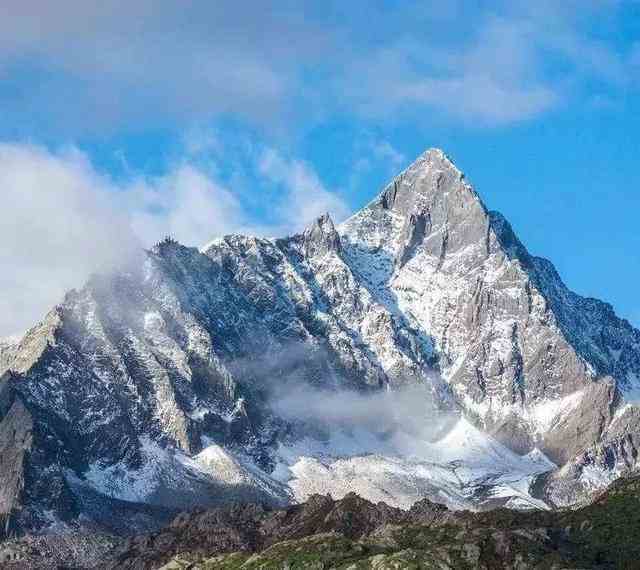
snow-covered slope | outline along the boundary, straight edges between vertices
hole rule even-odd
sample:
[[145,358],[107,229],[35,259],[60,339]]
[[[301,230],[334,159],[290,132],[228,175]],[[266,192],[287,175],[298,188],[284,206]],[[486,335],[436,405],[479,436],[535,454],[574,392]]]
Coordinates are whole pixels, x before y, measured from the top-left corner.
[[524,456],[518,455],[461,418],[439,439],[432,442],[426,441],[411,454],[399,453],[397,448],[380,442],[371,446],[371,440],[359,434],[335,434],[329,441],[303,440],[291,446],[281,446],[278,455],[281,461],[273,475],[289,484],[297,501],[306,501],[310,495],[330,493],[333,497],[342,497],[352,491],[374,502],[382,501],[405,509],[424,497],[457,509],[491,508],[499,505],[517,508],[547,508],[546,503],[531,495],[531,488],[538,475],[557,468],[537,449]]
[[[636,467],[640,416],[633,396],[640,391],[640,334],[604,303],[570,293],[548,261],[530,256],[501,215],[488,211],[464,177],[441,151],[429,150],[399,176],[371,203],[338,228],[324,215],[302,234],[278,240],[226,235],[199,251],[167,239],[145,254],[142,263],[92,278],[82,290],[74,291],[9,351],[4,351],[0,398],[0,507],[8,526],[35,528],[55,518],[70,521],[88,512],[87,496],[141,503],[162,507],[215,504],[238,495],[277,503],[306,495],[311,488],[339,493],[352,487],[403,505],[423,494],[442,497],[453,505],[482,507],[500,500],[513,506],[539,504],[527,491],[531,482],[538,498],[549,504],[579,500],[605,481]],[[424,406],[459,420],[448,439],[424,446],[413,455],[397,450],[362,446],[364,434],[350,455],[336,443],[340,430],[324,424],[320,435],[305,415],[304,399],[294,415],[279,406],[295,388],[312,387],[307,400],[321,394],[401,393],[407,386],[423,387]],[[365,427],[371,423],[358,403],[358,416]],[[537,480],[536,475],[553,468],[551,461],[559,468]],[[100,511],[92,506],[91,517],[100,519]]]

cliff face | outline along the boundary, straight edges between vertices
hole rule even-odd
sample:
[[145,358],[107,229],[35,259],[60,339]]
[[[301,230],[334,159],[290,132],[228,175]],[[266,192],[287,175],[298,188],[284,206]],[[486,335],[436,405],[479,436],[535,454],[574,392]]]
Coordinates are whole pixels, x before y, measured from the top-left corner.
[[[297,427],[272,409],[283,387],[308,385],[320,390],[345,390],[366,394],[420,384],[436,408],[464,418],[464,437],[487,437],[477,446],[506,466],[522,465],[529,483],[542,472],[561,467],[539,484],[538,498],[555,505],[580,499],[636,465],[639,414],[632,397],[640,385],[640,334],[604,303],[569,292],[549,262],[530,255],[501,215],[489,211],[444,153],[430,149],[397,178],[373,202],[337,228],[326,215],[301,234],[279,240],[227,235],[200,251],[167,240],[146,253],[141,264],[91,279],[81,291],[74,291],[11,350],[4,350],[0,434],[1,513],[19,527],[39,527],[54,518],[71,521],[83,512],[98,520],[122,506],[134,525],[142,525],[139,505],[147,505],[149,521],[161,510],[216,504],[239,498],[282,504],[298,497],[290,477],[300,477],[300,463],[288,464],[290,476],[281,476],[281,448],[301,437]],[[420,491],[434,496],[443,489],[440,478],[426,474]],[[463,492],[464,506],[473,505],[480,483]],[[461,479],[450,459],[439,466]],[[416,477],[404,463],[402,477]],[[492,473],[481,474],[485,491]],[[431,457],[425,457],[419,468],[427,471]],[[375,483],[383,493],[389,477]]]

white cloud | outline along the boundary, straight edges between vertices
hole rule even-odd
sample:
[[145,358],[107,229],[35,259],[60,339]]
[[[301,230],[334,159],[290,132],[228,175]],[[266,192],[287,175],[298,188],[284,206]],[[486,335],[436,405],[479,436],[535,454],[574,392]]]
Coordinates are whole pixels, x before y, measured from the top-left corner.
[[553,107],[561,98],[561,86],[547,81],[541,70],[539,47],[536,43],[536,31],[532,26],[513,17],[509,19],[491,16],[483,19],[476,29],[455,44],[434,42],[430,38],[408,32],[401,35],[394,41],[371,49],[359,59],[354,59],[344,74],[349,77],[358,77],[357,81],[340,81],[337,86],[358,111],[369,117],[391,117],[404,116],[426,108],[444,111],[449,116],[486,125],[509,123],[533,117]]
[[284,234],[301,227],[326,210],[341,218],[347,214],[346,204],[325,188],[311,168],[296,160],[284,160],[274,149],[266,152],[259,164],[259,174],[264,175],[268,184],[278,183],[282,190],[275,196],[257,194],[277,214],[269,226],[260,226],[247,206],[210,172],[191,164],[187,158],[160,178],[139,177],[122,185],[96,171],[85,155],[74,149],[54,153],[43,148],[18,144],[0,144],[0,188],[2,204],[0,227],[3,245],[0,249],[0,336],[19,333],[35,322],[71,288],[81,286],[92,271],[108,269],[169,234],[185,245],[200,246],[217,236],[232,233]]
[[419,124],[434,110],[476,125],[504,124],[537,116],[579,92],[588,96],[588,80],[594,77],[619,88],[638,74],[632,45],[621,48],[607,36],[597,38],[598,20],[620,17],[619,2],[608,0],[554,2],[550,1],[502,0],[482,6],[462,1],[405,3],[394,8],[355,1],[340,10],[340,19],[323,19],[323,11],[299,2],[246,3],[227,0],[190,2],[187,8],[176,0],[125,2],[117,0],[98,2],[25,0],[5,3],[0,25],[0,75],[6,74],[8,89],[0,91],[5,123],[17,129],[36,124],[40,130],[77,133],[80,129],[114,129],[126,124],[187,124],[229,114],[250,122],[277,128],[308,127],[318,120],[344,110],[368,117],[408,115]]
[[282,221],[290,225],[291,230],[300,230],[324,213],[329,213],[335,221],[340,222],[348,215],[349,210],[345,202],[335,194],[327,190],[312,169],[303,162],[293,159],[287,159],[273,149],[266,149],[262,154],[259,161],[259,172],[285,190],[285,198],[278,201],[277,206]]
[[366,120],[388,121],[409,120],[419,126],[434,120],[456,119],[474,127],[504,125],[534,118],[569,101],[585,103],[590,98],[594,79],[609,89],[615,90],[633,83],[635,77],[633,47],[622,42],[618,45],[607,36],[598,36],[599,24],[606,19],[610,24],[620,17],[619,3],[614,0],[574,1],[564,2],[515,0],[511,2],[496,2],[481,9],[473,9],[465,2],[452,3],[448,14],[442,19],[431,18],[431,5],[421,3],[402,11],[379,14],[374,10],[368,15],[373,27],[383,15],[386,23],[385,35],[352,34],[349,55],[342,61],[342,71],[335,71],[332,95],[334,100]]
[[3,107],[29,123],[42,120],[46,127],[75,132],[81,129],[109,129],[135,119],[138,125],[142,122],[202,119],[224,113],[237,113],[255,122],[268,123],[281,116],[286,95],[297,92],[297,67],[302,58],[314,62],[326,43],[326,33],[305,20],[302,10],[286,4],[244,3],[222,0],[217,2],[195,1],[186,5],[176,0],[124,2],[120,0],[105,0],[99,3],[67,0],[52,3],[24,0],[5,4],[0,22],[0,74],[29,69],[18,81],[27,87],[3,98]]
[[124,257],[135,248],[137,241],[124,216],[114,207],[110,193],[112,189],[109,181],[96,174],[84,157],[75,151],[52,154],[39,147],[0,144],[0,192],[2,207],[0,218],[0,233],[3,244],[0,250],[0,335],[19,332],[35,321],[55,302],[59,301],[66,290],[79,285],[89,272],[99,267],[108,267]]
[[237,231],[247,224],[246,217],[241,205],[231,192],[191,165],[184,164],[168,175],[153,182],[139,182],[130,189],[131,223],[135,232],[147,244],[152,243],[164,235],[170,235],[182,243],[190,245],[202,245],[213,237]]
[[507,86],[486,74],[467,74],[459,77],[442,80],[425,79],[407,83],[398,90],[396,104],[416,103],[441,107],[452,115],[469,120],[475,119],[490,124],[503,124],[530,118],[554,106],[560,97],[551,88],[543,86],[533,86],[525,88],[516,86]]

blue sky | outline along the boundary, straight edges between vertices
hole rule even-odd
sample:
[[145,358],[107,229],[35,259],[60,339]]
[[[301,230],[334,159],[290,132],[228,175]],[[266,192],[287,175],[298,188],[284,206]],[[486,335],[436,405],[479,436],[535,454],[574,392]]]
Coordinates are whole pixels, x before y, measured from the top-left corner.
[[531,252],[552,259],[571,289],[610,301],[621,315],[639,325],[640,237],[637,220],[640,207],[640,144],[640,2],[633,0],[389,2],[291,2],[193,1],[187,7],[176,0],[89,3],[79,0],[46,3],[24,0],[6,7],[0,26],[0,186],[5,206],[0,222],[7,247],[0,254],[0,291],[0,335],[23,331],[69,288],[80,285],[90,271],[116,261],[125,253],[169,233],[190,245],[200,245],[219,234],[237,231],[273,234],[295,231],[325,209],[339,219],[368,202],[389,179],[429,146],[442,147],[467,175],[489,207],[505,214]]

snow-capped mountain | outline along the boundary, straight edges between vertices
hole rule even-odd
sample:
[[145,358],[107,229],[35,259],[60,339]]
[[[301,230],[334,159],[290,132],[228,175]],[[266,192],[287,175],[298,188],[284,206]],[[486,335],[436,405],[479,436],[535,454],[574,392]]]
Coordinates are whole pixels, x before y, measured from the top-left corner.
[[[636,466],[640,413],[633,397],[640,393],[640,332],[615,315],[610,305],[574,294],[566,288],[550,262],[530,255],[501,215],[488,210],[461,173],[440,150],[429,150],[390,183],[374,201],[337,228],[325,215],[300,235],[275,240],[235,235],[217,239],[200,252],[167,239],[119,272],[93,277],[81,291],[73,291],[16,345],[0,351],[0,504],[7,527],[35,527],[87,517],[107,525],[123,519],[129,527],[141,527],[173,510],[245,498],[284,504],[318,491],[341,495],[351,490],[403,506],[424,495],[464,508],[505,504],[516,507],[541,507],[572,503]],[[441,426],[409,453],[389,432],[359,436],[359,426],[321,426],[305,421],[305,391],[294,415],[280,412],[278,404],[300,386],[309,387],[308,398],[322,400],[325,394],[401,393],[409,385],[424,389],[412,401],[432,414],[423,421]],[[402,416],[389,429],[404,432]]]

